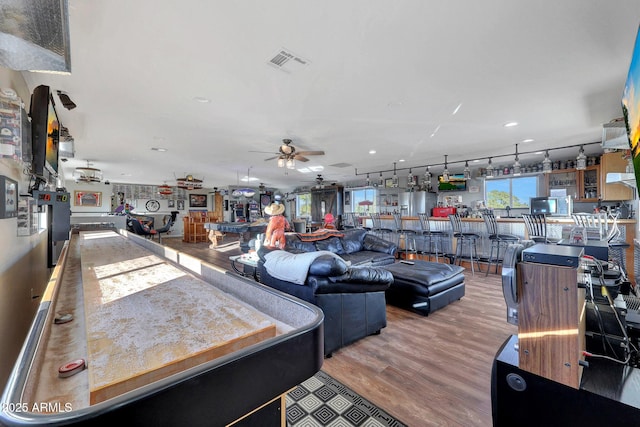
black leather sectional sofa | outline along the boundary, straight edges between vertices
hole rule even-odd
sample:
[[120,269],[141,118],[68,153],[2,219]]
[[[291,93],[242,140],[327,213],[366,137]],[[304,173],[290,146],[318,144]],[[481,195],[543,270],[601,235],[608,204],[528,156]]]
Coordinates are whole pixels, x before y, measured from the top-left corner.
[[[302,241],[296,233],[287,233],[285,251],[295,256],[290,257],[292,264],[297,262],[296,254],[306,254],[310,252],[327,251],[332,253],[314,254],[318,257],[310,263],[304,283],[296,283],[276,277],[272,267],[271,273],[267,268],[270,250],[264,247],[258,249],[259,260],[258,271],[260,282],[318,306],[323,310],[325,316],[324,327],[324,356],[329,356],[336,350],[366,336],[379,333],[386,325],[386,305],[385,292],[393,282],[393,274],[380,266],[394,264],[397,246],[362,229],[343,230],[341,238],[335,236],[315,241]],[[282,257],[287,254],[275,254]]]

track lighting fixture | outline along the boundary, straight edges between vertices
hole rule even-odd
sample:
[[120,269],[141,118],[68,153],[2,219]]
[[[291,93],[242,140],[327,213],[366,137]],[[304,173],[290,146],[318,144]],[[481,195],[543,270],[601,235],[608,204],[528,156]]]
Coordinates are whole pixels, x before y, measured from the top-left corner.
[[371,182],[369,174],[367,172],[366,181],[366,185],[367,187],[371,186]]
[[492,163],[492,159],[493,158],[489,157],[488,164],[486,170],[486,176],[487,178],[491,178],[494,177],[494,169]]
[[465,181],[466,180],[470,180],[471,178],[471,172],[468,163],[468,161],[465,161],[465,167],[463,171]]
[[382,172],[380,172],[379,180],[378,185],[382,187],[384,184],[383,175],[382,177]]
[[521,165],[519,161],[518,152],[518,144],[515,144],[516,149],[515,154],[515,161],[513,167],[513,174],[514,176],[518,176],[521,175],[522,169],[521,170]]
[[442,182],[446,182],[445,183],[449,182],[449,174],[447,160],[448,155],[445,155],[444,169],[442,175]]
[[394,161],[394,168],[392,180],[392,184],[394,188],[399,186],[399,182],[396,170],[396,164]]
[[584,152],[584,148],[581,144],[579,151],[579,153],[576,159],[576,170],[585,170],[587,165],[587,158]]
[[414,180],[414,176],[413,176],[411,168],[409,169],[409,173],[407,177],[407,183],[409,188],[413,187],[415,183]]
[[545,157],[542,163],[542,172],[545,173],[551,173],[552,171],[552,163],[549,156],[549,152],[550,151],[546,150]]

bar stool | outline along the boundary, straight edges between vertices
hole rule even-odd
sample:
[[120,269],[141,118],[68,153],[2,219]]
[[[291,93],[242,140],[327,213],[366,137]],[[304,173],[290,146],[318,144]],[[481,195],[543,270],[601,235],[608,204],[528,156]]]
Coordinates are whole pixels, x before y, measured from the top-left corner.
[[529,238],[529,240],[533,240],[534,242],[547,243],[557,243],[559,239],[547,237],[547,231],[546,216],[543,214],[522,214],[523,219],[526,227]]
[[[442,240],[445,234],[444,232],[431,230],[429,219],[429,215],[426,213],[418,213],[422,234],[423,246],[422,254],[427,253],[429,261],[434,253],[436,262],[439,262],[439,254],[442,249]],[[428,238],[429,244],[427,248],[427,240]],[[435,252],[431,249],[435,249]]]
[[404,248],[405,258],[406,260],[409,253],[417,253],[416,241],[415,237],[417,233],[412,229],[407,229],[402,227],[402,217],[400,213],[393,213],[394,225],[395,226],[393,232],[398,249],[399,254],[401,249],[401,239],[404,243]]
[[[481,212],[487,229],[488,236],[491,243],[491,247],[486,274],[487,276],[493,263],[495,263],[495,272],[498,273],[498,264],[502,263],[500,256],[500,249],[502,246],[506,250],[507,245],[511,243],[516,243],[521,240],[518,236],[511,234],[501,234],[499,233],[497,220],[493,212],[488,210]],[[496,256],[493,258],[494,247],[496,250]]]
[[472,273],[474,276],[474,260],[478,268],[479,272],[481,272],[481,270],[477,254],[477,240],[482,237],[476,233],[463,231],[462,221],[459,214],[450,214],[448,217],[452,227],[452,235],[456,240],[456,251],[454,260],[454,264],[457,263],[461,266],[461,260],[463,253],[463,248],[466,242],[468,247]]
[[393,233],[393,230],[386,228],[382,228],[381,217],[380,213],[371,213],[370,215],[372,223],[371,233],[372,232],[379,237],[385,239],[385,236],[389,237],[388,236]]

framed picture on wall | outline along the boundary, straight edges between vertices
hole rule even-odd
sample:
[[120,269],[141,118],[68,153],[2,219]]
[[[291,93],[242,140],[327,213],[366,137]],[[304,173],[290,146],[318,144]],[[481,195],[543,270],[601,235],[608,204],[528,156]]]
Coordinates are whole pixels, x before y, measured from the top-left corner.
[[168,208],[175,208],[175,199],[169,199],[167,200]]
[[207,195],[205,194],[190,194],[189,197],[189,207],[194,208],[206,208],[207,206]]
[[185,204],[184,200],[177,200],[177,209],[180,210],[184,210],[185,208]]
[[102,192],[97,192],[77,190],[74,193],[74,206],[93,207],[100,207],[102,204]]

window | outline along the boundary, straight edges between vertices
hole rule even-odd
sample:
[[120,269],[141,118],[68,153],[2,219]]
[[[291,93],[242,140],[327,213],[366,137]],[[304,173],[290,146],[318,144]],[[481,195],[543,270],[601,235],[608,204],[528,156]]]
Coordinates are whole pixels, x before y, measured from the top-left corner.
[[529,198],[537,196],[537,189],[538,177],[520,177],[493,179],[485,179],[485,197],[488,208],[503,209],[508,206],[512,208],[529,208]]
[[351,192],[351,211],[362,214],[367,214],[371,212],[376,212],[376,190],[368,188],[367,189],[353,190]]
[[311,193],[303,193],[296,196],[296,217],[302,217],[311,218]]

